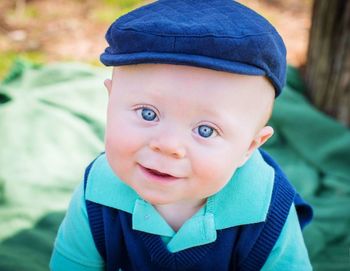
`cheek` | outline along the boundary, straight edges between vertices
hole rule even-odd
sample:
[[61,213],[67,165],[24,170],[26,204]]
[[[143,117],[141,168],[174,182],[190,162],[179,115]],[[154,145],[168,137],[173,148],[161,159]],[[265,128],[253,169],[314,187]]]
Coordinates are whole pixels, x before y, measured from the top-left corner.
[[218,186],[220,187],[224,185],[229,180],[233,173],[236,167],[233,158],[228,156],[226,152],[222,153],[216,152],[215,153],[200,155],[196,158],[196,162],[192,162],[192,168],[195,175],[198,181],[202,183],[209,188],[214,188]]
[[107,124],[105,136],[105,142],[106,154],[109,161],[113,169],[119,171],[123,171],[128,169],[132,164],[134,160],[133,158],[135,153],[141,148],[142,144],[140,141],[140,137],[130,125],[125,121],[123,121],[123,118],[110,118],[107,120]]
[[129,182],[132,178],[136,159],[135,159],[137,151],[142,147],[142,143],[132,127],[127,123],[115,118],[107,120],[107,124],[105,138],[106,155],[108,160],[108,162],[111,167],[116,175],[127,184],[131,184]]

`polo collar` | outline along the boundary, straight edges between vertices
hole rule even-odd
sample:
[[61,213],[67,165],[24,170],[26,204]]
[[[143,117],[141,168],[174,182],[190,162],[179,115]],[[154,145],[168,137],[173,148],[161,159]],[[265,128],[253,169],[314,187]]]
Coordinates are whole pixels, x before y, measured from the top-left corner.
[[100,204],[121,210],[132,214],[132,225],[133,229],[153,234],[159,235],[168,240],[167,247],[170,252],[176,252],[190,247],[207,244],[216,240],[216,230],[242,225],[265,221],[271,198],[274,179],[274,169],[265,162],[258,150],[252,154],[250,158],[242,167],[238,168],[224,188],[217,193],[207,199],[207,203],[191,218],[184,223],[177,233],[170,227],[164,219],[152,205],[139,197],[135,191],[125,184],[115,175],[108,162],[104,154],[97,158],[92,167],[89,175],[86,190],[86,199]]

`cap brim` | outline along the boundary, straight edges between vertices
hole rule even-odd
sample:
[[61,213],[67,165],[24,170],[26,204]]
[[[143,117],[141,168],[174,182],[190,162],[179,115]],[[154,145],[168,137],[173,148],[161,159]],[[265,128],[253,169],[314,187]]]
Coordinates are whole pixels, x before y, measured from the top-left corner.
[[183,54],[166,53],[150,52],[145,52],[113,55],[105,52],[101,55],[100,59],[103,64],[107,66],[117,66],[134,64],[149,63],[175,64],[180,65],[187,65],[211,69],[221,71],[233,72],[234,73],[250,75],[259,75],[264,76],[266,75],[265,71],[257,67],[243,63],[239,62],[234,62],[220,59],[197,55]]
[[[240,74],[249,75],[267,76],[267,78],[271,79],[269,75],[264,70],[252,65],[241,62],[228,61],[221,59],[198,55],[152,52],[140,52],[124,54],[111,54],[105,51],[100,57],[100,61],[107,66],[118,66],[135,64],[150,63],[172,64],[179,65],[185,65],[206,68],[219,71],[223,71]],[[276,91],[276,98],[280,93],[280,88],[274,84],[274,80],[270,80]]]

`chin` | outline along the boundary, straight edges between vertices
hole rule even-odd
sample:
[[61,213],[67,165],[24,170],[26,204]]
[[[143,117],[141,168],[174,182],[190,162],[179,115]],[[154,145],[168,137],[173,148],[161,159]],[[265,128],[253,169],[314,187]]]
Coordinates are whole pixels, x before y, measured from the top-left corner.
[[164,195],[160,196],[157,196],[138,193],[139,196],[144,200],[153,205],[163,205],[172,203],[175,202],[168,199],[170,198],[165,198]]
[[164,205],[172,203],[172,202],[167,199],[153,198],[142,197],[143,199],[153,205]]

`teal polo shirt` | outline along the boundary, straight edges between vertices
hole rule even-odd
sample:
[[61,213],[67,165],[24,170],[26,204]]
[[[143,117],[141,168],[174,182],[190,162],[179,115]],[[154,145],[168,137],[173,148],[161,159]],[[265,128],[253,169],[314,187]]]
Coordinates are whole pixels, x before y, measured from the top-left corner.
[[[192,247],[206,244],[216,241],[216,230],[240,225],[263,222],[266,218],[271,198],[274,180],[274,170],[263,159],[259,151],[255,151],[247,162],[237,170],[224,188],[217,193],[207,199],[206,203],[199,211],[183,224],[181,228],[176,232],[171,228],[153,206],[138,196],[136,192],[126,185],[114,174],[107,161],[105,155],[101,155],[94,163],[91,169],[86,189],[86,199],[127,212],[132,214],[132,225],[133,229],[149,233],[160,235],[170,252],[177,252]],[[66,215],[60,227],[56,238],[55,245],[50,264],[51,270],[57,271],[62,270],[103,270],[103,262],[96,248],[90,231],[85,204],[83,185],[82,182],[75,191]],[[294,205],[293,204],[280,236],[262,270],[312,270],[303,239]]]

